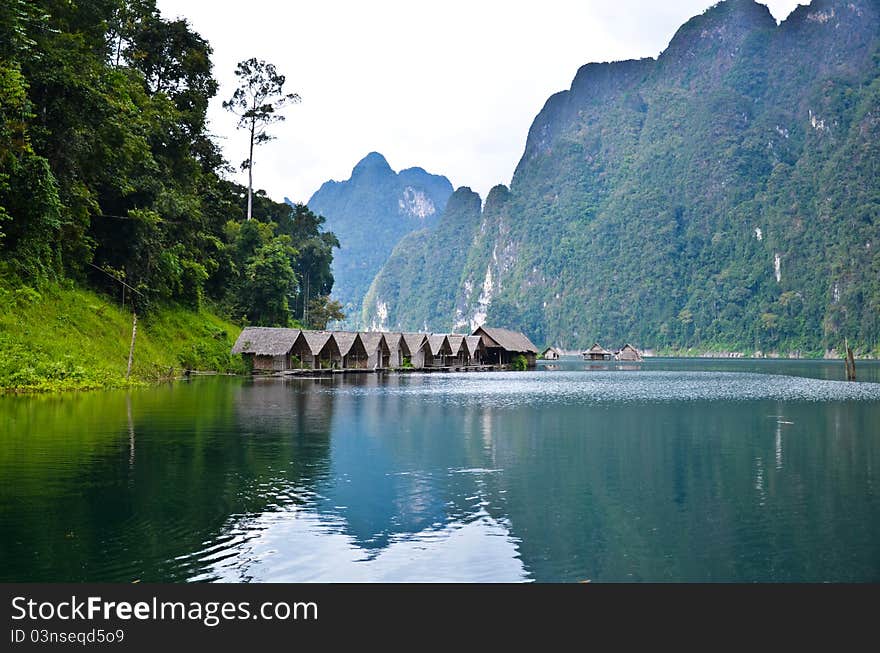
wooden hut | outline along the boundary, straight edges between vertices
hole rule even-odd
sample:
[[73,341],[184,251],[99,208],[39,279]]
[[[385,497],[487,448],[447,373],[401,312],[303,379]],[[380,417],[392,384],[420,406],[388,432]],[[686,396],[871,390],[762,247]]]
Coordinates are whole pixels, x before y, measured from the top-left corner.
[[407,360],[412,367],[418,369],[425,366],[425,352],[423,348],[427,335],[419,333],[402,333],[403,345],[402,351],[403,357],[399,365],[403,367]]
[[446,367],[448,360],[451,356],[451,350],[445,334],[431,334],[426,337],[421,349],[424,353],[424,367]]
[[474,331],[473,336],[480,336],[486,353],[485,361],[490,364],[509,365],[517,356],[521,355],[525,357],[528,367],[535,367],[538,351],[535,346],[524,334],[505,329],[482,326]]
[[450,352],[451,352],[447,362],[448,365],[463,367],[468,365],[470,361],[469,353],[465,339],[466,335],[452,334],[448,334],[446,337]]
[[557,348],[552,346],[547,348],[543,351],[541,355],[541,359],[546,360],[558,360],[561,356],[561,351]]
[[603,348],[598,343],[594,343],[590,348],[582,353],[584,359],[587,360],[593,361],[612,360],[612,352]]
[[360,332],[358,335],[365,348],[367,355],[367,369],[386,369],[390,367],[391,351],[384,334],[376,332]]
[[332,332],[326,331],[302,331],[294,346],[294,352],[303,362],[302,367],[306,369],[339,369],[342,365],[342,358]]
[[381,332],[389,351],[389,358],[387,367],[394,369],[402,367],[404,358],[410,356],[409,350],[403,337],[402,333]]
[[643,360],[640,352],[630,344],[626,344],[623,348],[616,353],[616,359],[619,361],[636,362],[640,362]]
[[469,365],[481,365],[485,353],[480,336],[466,336],[464,339],[468,352],[469,359],[468,362]]
[[344,369],[368,369],[368,353],[359,334],[355,332],[340,332],[333,332],[332,338],[336,341],[342,361],[340,366]]
[[301,332],[297,329],[261,327],[246,327],[238,337],[231,351],[232,354],[240,354],[249,361],[253,370],[270,372],[290,369],[295,361],[292,352],[294,344]]

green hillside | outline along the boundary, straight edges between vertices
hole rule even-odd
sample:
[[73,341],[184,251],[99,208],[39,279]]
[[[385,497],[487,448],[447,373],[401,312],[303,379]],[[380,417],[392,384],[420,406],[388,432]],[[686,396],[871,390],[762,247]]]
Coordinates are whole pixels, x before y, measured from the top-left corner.
[[131,338],[132,316],[114,301],[82,288],[52,284],[38,291],[26,286],[13,289],[0,286],[0,391],[76,390],[117,387],[177,377],[186,369],[243,372],[240,356],[232,357],[229,350],[241,329],[204,310],[197,311],[176,307],[157,307],[138,323],[131,378],[127,383],[125,378]]

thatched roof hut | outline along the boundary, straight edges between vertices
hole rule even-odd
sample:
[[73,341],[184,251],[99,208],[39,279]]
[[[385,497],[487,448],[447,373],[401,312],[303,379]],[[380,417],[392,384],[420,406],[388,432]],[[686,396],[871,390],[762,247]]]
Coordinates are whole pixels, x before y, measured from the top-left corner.
[[381,332],[389,351],[389,361],[387,367],[394,368],[402,367],[404,357],[410,357],[410,352],[402,333],[396,332]]
[[246,327],[239,335],[232,349],[231,354],[250,354],[264,356],[275,356],[286,355],[292,349],[293,345],[300,333],[299,329],[265,327]]
[[488,362],[496,364],[506,365],[512,363],[515,357],[521,355],[525,357],[529,367],[535,367],[538,351],[534,344],[524,334],[505,329],[482,326],[474,331],[473,335],[481,337],[482,344],[485,348]]
[[[402,333],[404,348],[404,357],[409,358],[411,365],[415,368],[420,368],[424,366],[424,352],[423,345],[427,336],[422,333]],[[400,364],[403,365],[403,360]]]
[[334,334],[328,331],[302,331],[303,339],[312,355],[318,356],[326,346]]
[[590,348],[582,353],[585,360],[610,360],[612,357],[612,352],[603,348],[599,343],[594,343]]
[[483,351],[482,342],[480,336],[466,336],[464,340],[467,348],[471,364],[479,364],[481,361]]
[[296,342],[295,353],[301,350],[307,353],[312,359],[310,367],[315,369],[340,367],[342,363],[342,358],[333,332],[327,331],[302,331],[301,338]]
[[442,367],[446,365],[446,358],[451,355],[451,350],[447,338],[445,334],[430,334],[425,339],[422,345],[422,350],[425,354],[425,366]]
[[390,348],[383,333],[377,332],[360,332],[358,336],[363,344],[368,357],[367,366],[373,369],[390,367]]
[[289,369],[292,364],[291,351],[300,333],[298,329],[266,327],[246,327],[240,334],[231,350],[231,354],[240,354],[249,359],[253,370],[270,371],[281,371]]
[[332,333],[332,337],[335,341],[342,359],[342,367],[349,369],[362,369],[367,367],[368,358],[368,354],[359,333],[355,332],[336,331]]
[[472,333],[482,337],[484,346],[489,347],[500,347],[510,352],[539,354],[537,348],[524,334],[506,329],[481,326]]
[[557,348],[552,346],[545,349],[541,354],[541,358],[545,360],[558,360],[561,356],[561,351]]
[[446,337],[452,355],[454,356],[458,355],[458,354],[464,345],[464,340],[465,336],[457,334],[447,334]]
[[617,360],[621,361],[638,362],[643,360],[640,352],[636,348],[629,344],[626,344],[617,354]]

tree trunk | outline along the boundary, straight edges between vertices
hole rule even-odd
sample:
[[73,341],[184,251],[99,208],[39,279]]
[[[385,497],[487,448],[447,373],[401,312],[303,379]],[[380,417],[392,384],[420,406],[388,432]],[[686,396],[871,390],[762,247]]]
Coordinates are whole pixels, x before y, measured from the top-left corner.
[[255,121],[251,120],[250,137],[249,155],[248,164],[248,192],[247,215],[247,220],[251,220],[252,216],[252,178],[253,156],[254,141]]

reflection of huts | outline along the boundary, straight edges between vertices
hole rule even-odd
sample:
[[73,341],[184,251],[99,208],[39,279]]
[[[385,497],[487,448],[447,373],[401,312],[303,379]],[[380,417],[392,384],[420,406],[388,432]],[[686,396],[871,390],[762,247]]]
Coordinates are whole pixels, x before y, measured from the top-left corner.
[[249,359],[253,369],[261,371],[283,371],[291,368],[293,360],[291,355],[294,344],[301,331],[296,329],[262,327],[245,327],[239,336],[232,349],[232,354],[241,354],[245,359]]
[[542,352],[541,357],[544,360],[558,360],[561,356],[561,351],[555,347],[550,346]]
[[360,332],[359,337],[365,348],[367,355],[367,367],[370,369],[385,369],[391,367],[390,362],[391,354],[389,346],[383,334],[376,332]]
[[402,333],[403,346],[402,352],[404,357],[401,361],[401,367],[404,367],[407,360],[413,368],[421,368],[425,366],[425,353],[423,347],[426,338],[425,334],[417,333]]
[[482,363],[485,353],[480,336],[466,336],[464,339],[468,352],[469,358],[469,364],[474,365],[478,365]]
[[617,360],[622,361],[642,361],[642,357],[639,351],[630,344],[626,344],[616,355]]
[[344,369],[366,369],[368,365],[368,353],[358,333],[348,332],[333,332],[333,337],[337,344],[342,361],[341,367]]
[[590,348],[582,353],[585,360],[599,361],[604,360],[611,360],[612,356],[612,352],[603,348],[602,346],[595,342]]
[[308,363],[303,367],[314,369],[334,369],[342,367],[342,357],[333,333],[328,331],[302,331],[301,336],[296,343],[294,352],[302,352],[301,358],[305,361],[304,355],[309,357]]
[[481,337],[486,353],[485,363],[507,365],[520,355],[524,356],[529,367],[535,367],[538,351],[535,346],[524,334],[505,329],[482,326],[476,329],[472,335]]
[[447,363],[447,359],[451,356],[451,350],[445,334],[431,334],[426,337],[422,347],[424,354],[424,367],[445,367]]

